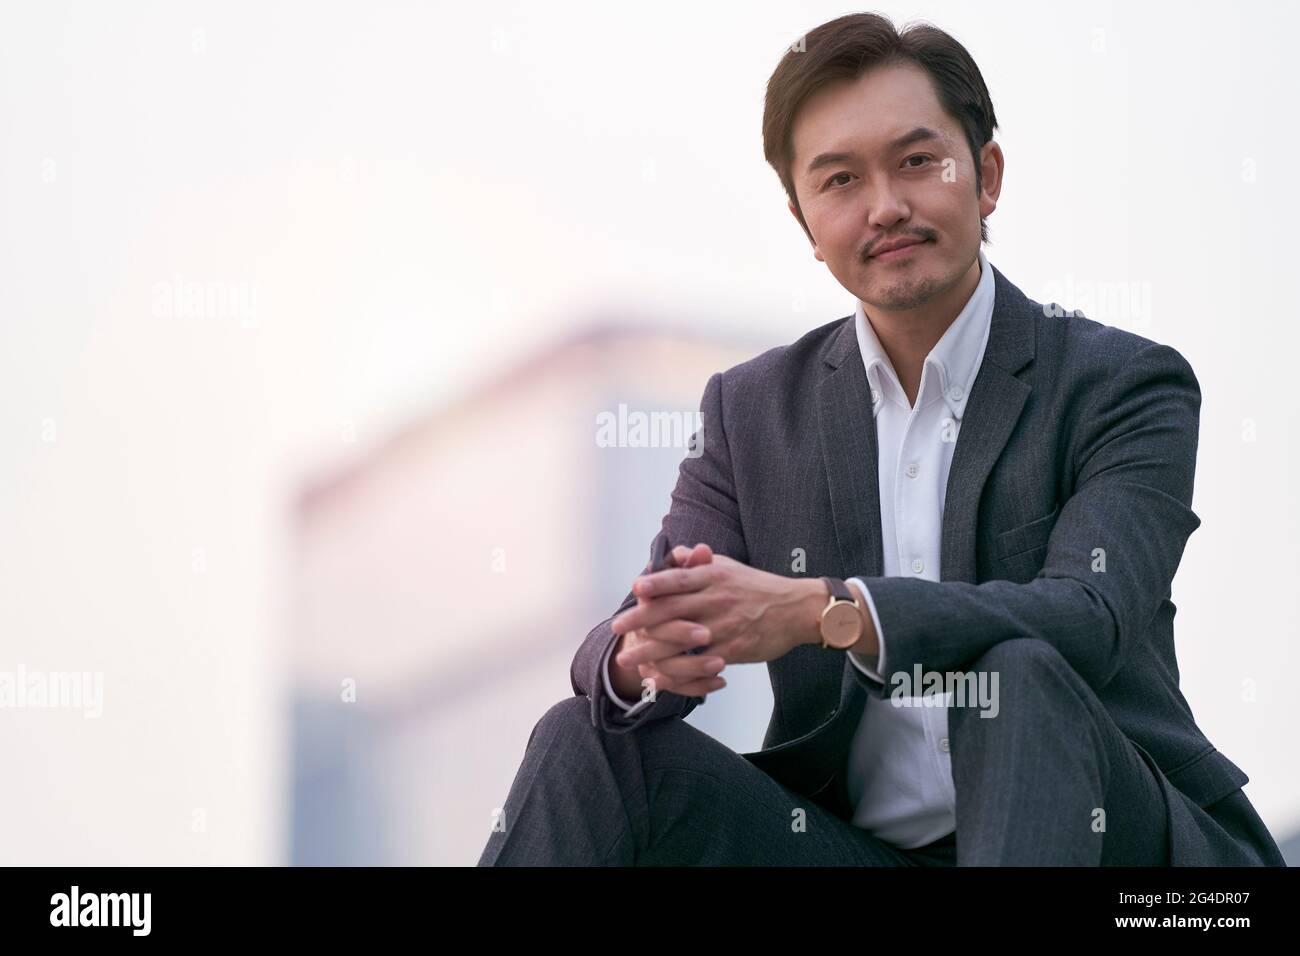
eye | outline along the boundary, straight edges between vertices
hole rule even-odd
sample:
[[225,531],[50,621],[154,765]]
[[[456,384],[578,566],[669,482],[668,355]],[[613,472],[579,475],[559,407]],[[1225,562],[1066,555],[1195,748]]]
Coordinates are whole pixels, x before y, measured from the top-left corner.
[[[909,163],[913,159],[920,159],[929,161],[933,158],[927,154],[913,154],[906,159],[904,163]],[[913,165],[906,167],[916,169],[922,166]]]
[[853,175],[846,172],[839,172],[830,177],[823,185],[823,189],[830,187],[833,182],[841,177],[845,177]]

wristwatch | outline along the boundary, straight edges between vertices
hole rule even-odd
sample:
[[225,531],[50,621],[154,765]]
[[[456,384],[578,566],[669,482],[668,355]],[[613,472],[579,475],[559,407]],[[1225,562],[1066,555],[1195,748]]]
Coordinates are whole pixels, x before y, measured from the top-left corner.
[[848,649],[857,643],[865,628],[859,602],[844,580],[823,576],[821,580],[827,585],[830,598],[819,618],[819,624],[823,649]]

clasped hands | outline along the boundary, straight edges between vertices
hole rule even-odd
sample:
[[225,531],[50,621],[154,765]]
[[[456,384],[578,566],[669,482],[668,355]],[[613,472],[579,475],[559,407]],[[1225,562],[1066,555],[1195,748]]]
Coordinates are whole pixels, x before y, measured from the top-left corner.
[[[614,632],[623,636],[615,661],[623,668],[635,667],[643,680],[651,680],[656,691],[670,690],[685,696],[699,696],[725,686],[725,680],[717,675],[727,664],[763,662],[779,658],[800,643],[819,642],[818,617],[828,598],[825,585],[818,579],[789,578],[752,568],[727,556],[714,554],[706,543],[689,548],[679,544],[670,551],[672,567],[639,576],[631,587],[638,604],[616,615],[610,623]],[[706,648],[698,655],[685,653],[696,646]]]

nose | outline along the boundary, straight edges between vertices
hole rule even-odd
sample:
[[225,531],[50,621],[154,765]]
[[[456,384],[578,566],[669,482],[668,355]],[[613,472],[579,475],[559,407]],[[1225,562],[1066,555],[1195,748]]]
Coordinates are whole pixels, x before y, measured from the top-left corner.
[[869,204],[867,222],[877,232],[886,232],[898,223],[910,218],[910,210],[904,198],[899,192],[886,187],[874,191],[868,200]]

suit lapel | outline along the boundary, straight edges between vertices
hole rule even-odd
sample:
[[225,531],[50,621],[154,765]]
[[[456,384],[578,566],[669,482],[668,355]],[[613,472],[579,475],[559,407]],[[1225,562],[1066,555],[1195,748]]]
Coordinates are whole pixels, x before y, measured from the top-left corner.
[[853,317],[849,316],[833,338],[825,359],[834,369],[822,379],[818,389],[818,431],[831,502],[831,520],[839,548],[840,563],[847,575],[879,576],[883,574],[877,436],[873,418],[869,386],[857,346]]
[[979,501],[988,477],[1016,425],[1031,390],[1030,382],[1015,376],[1033,357],[1035,350],[1035,325],[1029,300],[994,267],[995,299],[986,350],[964,409],[945,492],[941,545],[941,580],[976,583],[977,516]]
[[[986,349],[963,413],[946,488],[941,541],[941,580],[975,582],[978,505],[985,483],[1019,418],[1032,386],[1015,375],[1034,357],[1035,325],[1032,303],[994,267],[995,299]],[[869,387],[858,346],[853,315],[844,320],[822,354],[829,371],[818,384],[817,403],[819,441],[829,489],[833,527],[845,575],[871,577],[884,574],[878,474],[878,445]],[[847,659],[841,697],[842,709],[860,685]]]

